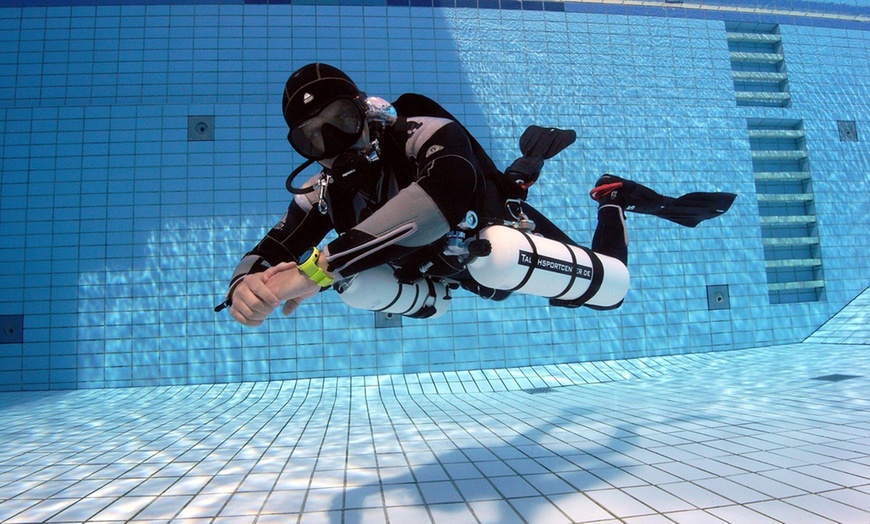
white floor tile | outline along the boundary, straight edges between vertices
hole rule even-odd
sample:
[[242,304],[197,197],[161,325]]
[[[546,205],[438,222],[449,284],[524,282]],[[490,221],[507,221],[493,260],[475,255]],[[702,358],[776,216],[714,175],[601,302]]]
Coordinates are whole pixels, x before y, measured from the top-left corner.
[[[0,522],[100,522],[250,524],[297,522],[394,523],[577,523],[691,524],[807,522],[870,523],[870,403],[863,394],[870,379],[869,346],[808,343],[801,345],[644,360],[644,364],[619,362],[480,372],[480,381],[452,386],[447,379],[464,380],[474,374],[442,373],[436,380],[419,373],[416,393],[406,378],[392,377],[386,389],[366,380],[302,380],[293,387],[262,383],[67,392],[62,397],[0,393]],[[812,380],[835,372],[857,376],[839,383]],[[551,393],[532,395],[517,388],[541,384],[552,386]],[[500,387],[484,387],[487,375],[499,381]],[[544,371],[560,374],[551,380]],[[598,375],[609,382],[594,383]]]

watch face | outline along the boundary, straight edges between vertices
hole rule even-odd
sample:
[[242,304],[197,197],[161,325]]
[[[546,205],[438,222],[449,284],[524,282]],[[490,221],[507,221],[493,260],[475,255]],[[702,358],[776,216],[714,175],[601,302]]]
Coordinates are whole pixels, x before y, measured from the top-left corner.
[[309,275],[317,269],[316,263],[318,252],[315,248],[311,248],[302,254],[299,259],[298,265],[299,269]]

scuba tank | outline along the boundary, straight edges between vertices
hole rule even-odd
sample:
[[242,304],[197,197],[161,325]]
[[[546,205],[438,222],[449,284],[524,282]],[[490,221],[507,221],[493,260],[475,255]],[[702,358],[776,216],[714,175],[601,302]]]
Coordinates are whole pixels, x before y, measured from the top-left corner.
[[583,304],[600,308],[610,308],[616,306],[624,299],[629,287],[629,273],[625,265],[615,258],[599,254],[579,246],[571,245],[504,225],[493,225],[480,230],[476,240],[489,242],[491,249],[488,254],[477,256],[467,263],[467,269],[475,281],[489,288],[544,297],[578,305]]
[[412,281],[401,280],[396,277],[392,268],[386,265],[381,265],[358,273],[346,281],[338,284],[335,288],[341,299],[348,305],[355,308],[407,316],[414,318],[434,318],[443,314],[449,309],[450,299],[449,289],[445,284],[426,277],[417,278]]

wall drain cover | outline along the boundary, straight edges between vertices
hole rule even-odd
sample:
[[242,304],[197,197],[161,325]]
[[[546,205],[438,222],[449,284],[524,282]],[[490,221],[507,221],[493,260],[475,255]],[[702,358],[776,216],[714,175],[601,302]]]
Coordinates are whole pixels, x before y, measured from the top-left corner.
[[730,309],[729,287],[727,285],[708,285],[707,290],[708,310],[719,310]]
[[837,124],[840,141],[858,141],[858,136],[856,122],[854,121],[838,121]]
[[0,315],[0,344],[8,344],[23,343],[23,331],[24,319],[23,315]]
[[374,312],[375,320],[375,328],[402,327],[402,316],[397,314],[380,312]]
[[188,141],[214,141],[215,137],[214,122],[214,115],[210,115],[206,116],[188,116]]
[[525,392],[532,395],[549,393],[553,391],[553,388],[549,387],[539,387],[537,388],[533,388],[522,390]]
[[837,382],[856,378],[860,378],[860,376],[853,375],[837,374],[830,374],[832,375],[827,375],[813,378],[815,379],[812,380],[816,380],[832,382]]

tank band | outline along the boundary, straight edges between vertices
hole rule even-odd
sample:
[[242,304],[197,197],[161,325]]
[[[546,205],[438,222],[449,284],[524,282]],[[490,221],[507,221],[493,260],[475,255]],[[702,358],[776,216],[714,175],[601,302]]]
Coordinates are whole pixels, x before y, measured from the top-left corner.
[[538,261],[538,254],[536,246],[529,234],[521,230],[516,230],[524,236],[528,243],[531,251],[532,259],[526,272],[526,273],[520,283],[508,291],[513,292],[518,290],[526,285],[536,268]]
[[571,301],[580,304],[584,304],[597,294],[603,281],[604,275],[603,265],[598,255],[589,249],[582,246],[576,246],[586,252],[589,257],[592,264],[592,279],[586,292],[576,299]]
[[571,248],[571,246],[566,244],[567,249],[571,257],[572,268],[571,275],[569,282],[562,292],[550,298],[557,299],[563,296],[570,291],[576,280],[578,265],[575,253]]

